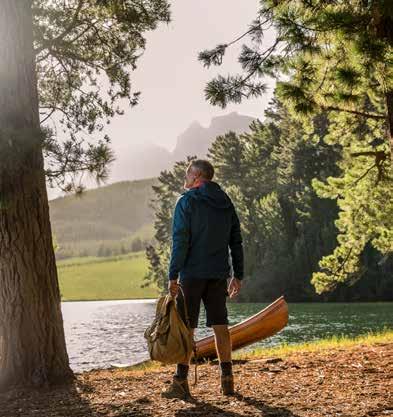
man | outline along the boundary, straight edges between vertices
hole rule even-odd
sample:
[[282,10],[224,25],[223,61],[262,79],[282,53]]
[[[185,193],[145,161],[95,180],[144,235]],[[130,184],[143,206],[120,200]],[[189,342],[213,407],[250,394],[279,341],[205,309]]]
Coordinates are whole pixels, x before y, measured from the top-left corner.
[[[226,304],[226,296],[234,297],[240,292],[243,275],[243,251],[239,220],[232,202],[218,184],[212,181],[214,174],[214,167],[207,160],[195,160],[187,167],[184,188],[189,190],[182,194],[176,204],[173,222],[173,239],[172,252],[169,270],[169,291],[172,296],[177,296],[177,305],[184,318],[183,298],[179,289],[180,284],[184,293],[186,306],[192,331],[197,327],[201,300],[203,301],[206,312],[206,325],[214,329],[216,348],[221,370],[221,390],[224,395],[234,394],[231,354],[232,349],[229,331]],[[188,362],[179,364],[171,385],[162,395],[168,398],[188,398],[190,394],[188,383],[189,358]],[[231,273],[228,248],[230,251],[234,274],[228,286],[227,280]]]

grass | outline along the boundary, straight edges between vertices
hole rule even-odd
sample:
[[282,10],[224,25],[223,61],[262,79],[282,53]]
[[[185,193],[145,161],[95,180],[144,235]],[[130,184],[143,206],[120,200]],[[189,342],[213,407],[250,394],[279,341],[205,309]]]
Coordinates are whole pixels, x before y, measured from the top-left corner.
[[298,344],[283,344],[275,347],[267,348],[257,348],[251,351],[235,353],[234,358],[237,359],[250,359],[271,356],[287,356],[294,353],[303,352],[313,352],[341,348],[345,348],[361,344],[366,345],[370,345],[378,343],[386,343],[393,342],[393,329],[385,329],[379,332],[368,333],[354,338],[343,336],[334,336],[329,338]]
[[[379,332],[365,334],[354,338],[337,336],[333,337],[300,344],[284,344],[270,348],[258,348],[254,350],[245,352],[236,352],[232,355],[234,360],[248,360],[259,359],[269,357],[284,357],[295,353],[312,352],[320,352],[327,351],[331,349],[343,349],[358,345],[373,345],[379,343],[393,343],[393,330],[386,329]],[[124,368],[126,370],[132,370],[138,372],[142,372],[159,369],[163,366],[157,362],[149,360]]]
[[113,256],[109,257],[97,257],[93,256],[79,257],[74,257],[59,261],[57,263],[58,268],[64,268],[83,265],[90,264],[97,264],[102,263],[115,262],[120,260],[140,258],[143,257],[144,253],[143,251],[139,252],[134,252],[126,254]]
[[66,260],[57,262],[57,266],[62,297],[63,301],[110,300],[155,298],[159,295],[157,289],[153,287],[141,288],[142,283],[147,270],[147,261],[143,252],[104,258],[89,257],[68,259]]

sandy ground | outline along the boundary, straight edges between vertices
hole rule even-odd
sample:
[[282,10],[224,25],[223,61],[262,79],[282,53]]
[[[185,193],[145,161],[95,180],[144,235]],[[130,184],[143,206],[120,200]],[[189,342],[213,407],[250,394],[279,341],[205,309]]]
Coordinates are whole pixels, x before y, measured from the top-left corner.
[[[173,367],[164,367],[151,371],[107,370],[95,371],[78,374],[74,386],[31,392],[11,392],[0,395],[0,417],[77,417],[107,416],[116,417],[211,416],[238,417],[243,416],[312,417],[380,417],[393,416],[393,343],[383,343],[370,346],[357,346],[320,352],[300,352],[284,358],[264,358],[235,363],[234,371],[238,393],[235,397],[223,397],[219,392],[218,366],[216,362],[198,366],[199,380],[197,387],[190,386],[195,401],[168,400],[160,397],[160,391],[170,383]],[[194,375],[192,367],[190,381]]]

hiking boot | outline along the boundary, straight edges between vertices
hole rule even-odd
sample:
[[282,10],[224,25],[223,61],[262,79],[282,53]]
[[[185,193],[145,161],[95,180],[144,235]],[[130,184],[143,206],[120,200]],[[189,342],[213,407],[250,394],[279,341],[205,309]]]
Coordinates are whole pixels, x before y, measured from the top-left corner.
[[221,375],[221,391],[223,395],[233,395],[235,394],[234,387],[234,380],[233,375]]
[[183,400],[190,399],[191,397],[187,378],[183,379],[180,378],[176,376],[174,376],[171,385],[164,391],[161,394],[162,397],[170,399],[175,398],[181,399]]

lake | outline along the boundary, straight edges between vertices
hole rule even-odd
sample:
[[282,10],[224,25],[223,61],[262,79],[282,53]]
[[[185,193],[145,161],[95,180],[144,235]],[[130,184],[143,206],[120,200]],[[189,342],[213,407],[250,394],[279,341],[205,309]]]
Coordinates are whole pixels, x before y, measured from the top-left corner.
[[[155,315],[155,300],[128,300],[126,301],[69,302],[62,303],[62,307],[68,352],[72,369],[77,372],[98,368],[106,368],[116,364],[134,364],[149,358],[143,334]],[[393,329],[393,303],[384,303],[289,303],[289,323],[279,334],[251,346],[273,346],[285,343],[291,344],[319,339],[335,335],[355,336],[388,328]],[[228,307],[230,324],[235,324],[264,308],[268,303],[230,303]],[[202,312],[196,337],[199,338],[211,334],[211,330],[205,327],[205,318]]]

